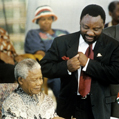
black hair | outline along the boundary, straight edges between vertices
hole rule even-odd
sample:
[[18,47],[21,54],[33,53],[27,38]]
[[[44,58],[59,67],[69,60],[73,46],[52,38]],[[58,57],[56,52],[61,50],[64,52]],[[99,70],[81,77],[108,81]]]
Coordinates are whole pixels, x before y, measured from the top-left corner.
[[108,9],[111,13],[112,12],[115,10],[116,6],[116,4],[119,4],[119,1],[114,1],[110,3],[108,7]]
[[87,6],[82,10],[82,12],[80,18],[81,21],[83,17],[87,14],[91,15],[89,16],[97,17],[99,14],[103,20],[104,24],[105,23],[105,19],[106,17],[104,9],[100,6],[95,4],[91,4]]

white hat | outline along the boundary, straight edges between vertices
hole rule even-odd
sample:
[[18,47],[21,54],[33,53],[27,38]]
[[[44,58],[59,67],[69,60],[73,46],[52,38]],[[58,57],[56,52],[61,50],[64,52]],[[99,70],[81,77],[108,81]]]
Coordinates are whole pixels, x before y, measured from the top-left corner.
[[57,16],[55,15],[50,7],[45,5],[46,6],[38,6],[40,7],[36,8],[35,15],[34,19],[31,21],[37,24],[37,19],[38,19],[45,16],[53,16],[53,20],[56,21],[57,20]]

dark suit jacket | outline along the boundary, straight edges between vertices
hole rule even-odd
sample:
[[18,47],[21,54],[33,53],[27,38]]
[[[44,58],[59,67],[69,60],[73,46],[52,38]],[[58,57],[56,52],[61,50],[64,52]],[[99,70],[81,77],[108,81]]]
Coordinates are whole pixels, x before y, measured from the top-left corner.
[[[91,101],[92,109],[95,119],[108,119],[110,118],[111,110],[111,101],[109,84],[113,83],[114,84],[119,83],[119,55],[119,44],[117,41],[110,37],[104,34],[102,34],[98,40],[95,46],[94,51],[94,60],[90,59],[86,72],[88,74],[92,77],[91,87],[90,96]],[[80,32],[76,32],[71,34],[59,37],[56,38],[53,43],[51,47],[48,51],[45,56],[40,62],[42,70],[43,75],[50,78],[61,77],[61,89],[58,102],[57,111],[58,115],[67,118],[74,114],[76,106],[77,98],[76,100],[77,95],[78,77],[78,72],[76,71],[71,74],[73,75],[68,75],[67,68],[67,61],[62,59],[63,55],[64,56],[71,58],[75,56],[78,52],[78,48]],[[97,57],[98,52],[99,53],[103,56],[101,57]]]
[[[114,84],[110,85],[111,93],[112,97],[114,100],[114,102],[112,102],[111,107],[111,116],[116,117],[118,117],[119,119],[119,105],[116,101],[117,95],[119,91],[119,85],[112,85]],[[119,23],[118,25],[110,27],[104,29],[103,32],[111,37],[115,38],[118,42],[119,40]]]
[[114,38],[119,41],[119,24],[111,27],[109,27],[104,29],[103,32],[104,33],[108,35],[113,38]]

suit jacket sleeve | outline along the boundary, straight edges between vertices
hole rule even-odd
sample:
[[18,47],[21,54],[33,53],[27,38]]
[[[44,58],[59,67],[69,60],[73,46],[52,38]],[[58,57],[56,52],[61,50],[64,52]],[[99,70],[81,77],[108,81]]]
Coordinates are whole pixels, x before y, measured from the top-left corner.
[[50,78],[60,77],[68,75],[67,68],[67,61],[62,60],[60,54],[58,50],[59,45],[60,46],[61,49],[62,47],[61,48],[60,44],[58,44],[59,42],[57,43],[58,40],[61,40],[59,39],[55,38],[57,39],[54,39],[54,40],[50,49],[49,49],[44,57],[40,62],[43,75],[44,76]]

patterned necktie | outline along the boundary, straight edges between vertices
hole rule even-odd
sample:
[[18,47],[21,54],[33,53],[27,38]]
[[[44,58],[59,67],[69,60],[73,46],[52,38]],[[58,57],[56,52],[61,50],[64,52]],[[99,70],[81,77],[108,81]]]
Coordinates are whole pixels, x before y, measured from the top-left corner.
[[[79,92],[82,97],[85,97],[90,91],[91,81],[91,77],[90,77],[83,71],[81,71],[80,79],[79,84]],[[90,44],[86,51],[85,55],[89,58],[92,59],[94,58],[94,53],[92,49],[92,44]]]

